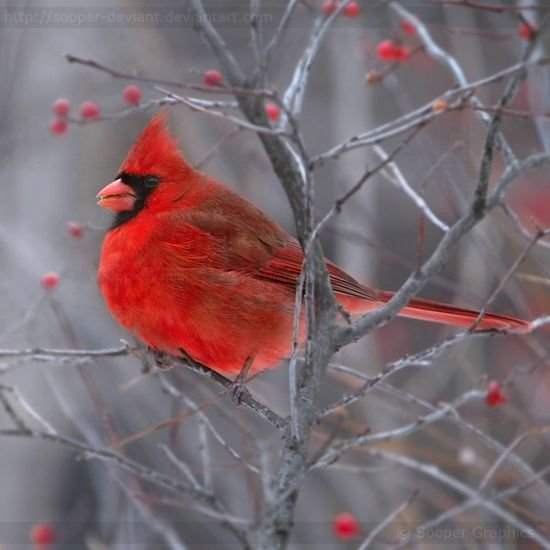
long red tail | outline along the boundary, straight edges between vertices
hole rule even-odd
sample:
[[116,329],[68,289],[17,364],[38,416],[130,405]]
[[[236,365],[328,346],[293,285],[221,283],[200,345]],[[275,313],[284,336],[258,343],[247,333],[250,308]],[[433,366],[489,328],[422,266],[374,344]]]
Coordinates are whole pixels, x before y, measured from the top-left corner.
[[[452,305],[430,300],[415,298],[398,314],[402,316],[426,321],[452,325],[468,328],[472,325],[479,315],[479,311],[459,307]],[[481,322],[477,327],[477,330],[499,329],[507,329],[522,332],[530,331],[531,322],[518,318],[490,313],[486,313]],[[381,303],[387,303],[393,296],[394,292],[378,291],[379,302],[370,300],[339,296],[339,300],[350,313],[365,313],[380,307]]]
[[[375,310],[395,296],[393,292],[372,289],[359,283],[335,264],[328,262],[328,269],[332,286],[336,294],[338,302],[351,314],[363,314]],[[410,300],[407,306],[400,311],[399,315],[406,317],[444,324],[454,325],[467,328],[471,327],[476,320],[480,312],[475,310],[467,309],[435,301],[418,298]],[[477,330],[499,329],[504,330],[508,329],[520,332],[528,332],[533,325],[528,321],[508,316],[486,313],[477,327]],[[294,247],[295,255],[302,253]]]
[[[430,321],[444,323],[468,328],[472,325],[479,315],[479,311],[471,310],[430,300],[420,299],[413,299],[409,303],[399,314],[406,317]],[[532,324],[528,321],[513,317],[489,313],[486,313],[477,328],[477,330],[498,329],[510,329],[522,331],[528,331]],[[388,301],[393,294],[385,292],[384,301]]]

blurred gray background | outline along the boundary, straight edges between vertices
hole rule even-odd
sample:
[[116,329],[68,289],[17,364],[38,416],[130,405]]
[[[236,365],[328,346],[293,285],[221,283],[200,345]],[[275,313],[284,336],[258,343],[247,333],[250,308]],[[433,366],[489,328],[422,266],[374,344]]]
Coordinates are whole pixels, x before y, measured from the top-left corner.
[[[37,8],[29,3],[1,4],[0,38],[0,349],[38,346],[96,349],[119,345],[121,337],[133,342],[110,317],[96,285],[97,256],[110,215],[95,205],[95,194],[114,177],[130,145],[154,112],[138,110],[123,118],[71,126],[66,135],[57,137],[48,132],[52,101],[67,96],[75,112],[82,100],[95,100],[105,115],[126,109],[120,93],[128,81],[64,61],[67,53],[95,60],[120,71],[158,78],[199,83],[202,71],[218,67],[213,56],[189,25],[18,23],[6,16],[15,8],[43,17],[47,10],[61,18],[85,12],[134,14],[149,13],[155,5],[132,2],[60,3],[48,0]],[[26,540],[28,526],[40,520],[57,522],[60,541],[90,547],[115,547],[117,543],[153,545],[157,540],[147,518],[156,517],[183,532],[188,544],[230,543],[212,519],[205,534],[205,519],[186,501],[179,502],[103,463],[87,460],[48,442],[0,438],[0,541],[7,548]],[[308,150],[314,154],[434,99],[454,83],[449,74],[421,51],[373,86],[363,84],[366,71],[382,68],[375,55],[378,41],[396,36],[415,46],[418,38],[401,34],[398,21],[382,3],[368,1],[359,20],[339,19],[322,47],[310,81],[301,123]],[[129,358],[74,364],[21,362],[2,376],[1,383],[16,386],[37,411],[61,432],[99,446],[143,430],[186,408],[162,391],[157,377],[140,375],[140,361]],[[463,416],[506,444],[528,427],[549,423],[547,357],[548,331],[531,336],[468,342],[443,355],[432,369],[410,369],[391,380],[399,387],[433,403],[449,400],[484,377],[504,379],[519,367],[532,370],[517,378],[506,410],[470,405]],[[380,174],[369,182],[322,235],[326,254],[364,283],[395,290],[416,265],[419,211],[401,191]],[[337,470],[312,474],[300,498],[294,545],[321,540],[329,547],[342,547],[330,534],[330,518],[341,510],[353,510],[365,521],[379,520],[420,485],[423,497],[410,512],[410,521],[421,521],[456,501],[453,493],[395,466],[378,466],[359,475]],[[449,113],[421,133],[396,159],[412,187],[422,192],[435,212],[449,224],[462,212],[471,196],[485,133],[473,112]],[[517,20],[513,14],[490,14],[406,2],[428,25],[436,41],[456,56],[471,81],[517,62],[525,45],[517,36]],[[495,212],[465,240],[444,271],[424,292],[425,296],[476,307],[483,304],[527,242],[501,212]],[[255,134],[242,131],[224,143],[202,169],[235,187],[293,233],[289,205]],[[494,458],[476,439],[441,423],[387,448],[432,461],[465,481],[485,470]],[[400,319],[339,354],[335,360],[374,375],[389,361],[438,341],[454,329]],[[494,311],[531,318],[548,312],[548,251],[534,249],[493,305]],[[224,397],[207,411],[223,434],[246,454],[256,457],[261,447],[268,468],[276,468],[281,437]],[[178,106],[170,109],[169,120],[187,158],[197,163],[233,125]],[[362,174],[375,157],[367,147],[328,163],[316,172],[317,209],[321,216]],[[416,418],[421,412],[381,394],[350,409],[339,428],[344,436],[368,425],[374,431]],[[156,444],[170,440],[192,464],[197,452],[196,419],[191,418],[175,428],[160,431],[124,449],[129,455],[161,470],[175,473]],[[269,69],[270,84],[284,92],[320,3],[299,5],[291,26]],[[240,515],[255,518],[260,489],[234,460],[216,449],[214,469],[218,492],[235,504]],[[546,174],[534,172],[524,176],[510,195],[510,204],[524,220],[549,225],[550,186]],[[519,157],[544,149],[549,137],[544,119],[507,118],[503,130]],[[548,112],[548,70],[538,69],[523,86],[513,108],[541,113]],[[253,383],[258,396],[283,414],[287,406],[287,367],[283,366]],[[248,26],[235,23],[222,26],[223,36],[247,71],[253,67]],[[217,395],[219,389],[189,372],[171,372],[171,379],[198,403]],[[529,514],[548,522],[549,500],[534,491],[523,503]],[[526,459],[536,465],[549,451],[539,440],[522,449]],[[264,31],[269,36],[286,3],[266,1],[261,8],[273,18]],[[219,2],[206,2],[209,9],[246,13],[249,2]],[[53,270],[61,275],[60,288],[46,293],[40,286],[42,273]],[[333,374],[327,402],[352,386],[350,381]],[[490,106],[498,100],[502,83],[480,90],[479,97]],[[427,222],[424,258],[437,243],[442,234]],[[65,226],[72,219],[88,226],[82,239],[71,238]],[[156,9],[187,11],[187,2],[173,2]],[[144,100],[161,96],[143,84]],[[398,139],[383,144],[388,152],[399,143]],[[464,466],[464,448],[475,458]],[[503,167],[497,157],[495,175]]]

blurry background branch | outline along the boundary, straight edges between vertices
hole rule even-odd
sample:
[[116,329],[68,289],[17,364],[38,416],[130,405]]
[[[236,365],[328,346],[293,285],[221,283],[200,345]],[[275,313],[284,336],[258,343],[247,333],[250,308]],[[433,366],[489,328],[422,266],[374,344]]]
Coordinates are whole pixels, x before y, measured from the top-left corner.
[[[270,548],[328,541],[320,526],[337,510],[348,509],[370,521],[354,535],[364,548],[389,541],[399,547],[414,543],[420,530],[469,521],[497,522],[528,534],[542,548],[550,544],[541,527],[549,523],[550,497],[547,430],[547,348],[548,303],[541,291],[549,279],[541,256],[548,248],[547,225],[520,214],[513,192],[550,163],[543,130],[527,139],[526,123],[543,125],[545,93],[549,60],[543,53],[547,19],[528,26],[529,41],[520,55],[514,26],[512,48],[506,48],[502,21],[530,22],[537,11],[521,5],[494,6],[472,2],[433,2],[433,9],[412,13],[409,3],[382,2],[354,27],[338,29],[353,2],[321,3],[292,0],[280,4],[277,21],[265,24],[266,2],[254,0],[242,12],[248,22],[234,33],[214,24],[209,1],[191,0],[192,23],[214,57],[188,34],[160,28],[156,37],[171,37],[154,48],[150,27],[138,31],[147,48],[139,71],[119,46],[104,51],[105,65],[95,44],[69,43],[70,48],[93,52],[92,57],[66,56],[71,65],[91,69],[82,80],[83,90],[105,88],[109,98],[120,79],[142,84],[151,98],[97,117],[96,121],[118,121],[99,130],[79,116],[68,116],[84,145],[69,158],[93,159],[94,168],[61,162],[69,171],[62,177],[51,176],[47,196],[34,186],[20,208],[68,198],[67,182],[83,179],[82,194],[88,200],[91,179],[108,177],[121,152],[104,138],[113,127],[122,132],[132,115],[140,125],[146,110],[167,107],[187,120],[180,130],[195,165],[230,175],[248,194],[295,229],[306,253],[295,312],[306,309],[309,330],[305,350],[296,349],[287,381],[284,368],[249,379],[250,392],[241,394],[241,409],[228,402],[234,382],[189,359],[168,358],[175,369],[151,369],[150,357],[134,344],[101,349],[101,342],[112,341],[113,326],[93,312],[98,298],[82,290],[95,265],[80,265],[64,248],[60,255],[76,285],[77,302],[46,291],[23,309],[4,307],[0,375],[16,380],[0,386],[0,402],[9,426],[0,429],[4,438],[49,441],[72,451],[67,463],[76,468],[73,458],[98,459],[110,466],[92,479],[99,510],[117,519],[111,540],[103,527],[95,528],[109,544],[159,535],[167,547],[180,548],[195,542]],[[502,297],[535,320],[526,334],[459,332],[451,336],[390,320],[428,283],[485,306]],[[354,267],[360,280],[374,264],[392,268],[379,278],[400,289],[390,303],[352,324],[336,311],[320,242],[333,254],[346,248],[348,261],[374,247],[377,260],[368,257]],[[409,59],[381,67],[372,62],[373,36],[385,40],[389,24],[397,45],[410,44]],[[211,65],[213,58],[220,66],[224,80],[214,87],[181,76],[181,66]],[[21,265],[20,242],[10,208],[0,229],[0,244],[7,244],[13,265]],[[112,505],[114,493],[127,503],[148,535],[122,533],[126,522]],[[51,421],[42,411],[44,396],[50,393],[72,426]],[[80,257],[95,257],[100,235],[87,223],[85,236],[94,247]],[[274,171],[290,204],[293,220],[286,216],[287,204],[269,179]],[[368,89],[360,88],[357,58],[366,64]],[[356,355],[344,347],[369,333],[368,346],[358,345]],[[266,115],[266,100],[281,109],[278,121]],[[332,247],[330,231],[345,233],[349,240]],[[410,520],[409,535],[397,538],[395,525]],[[497,50],[494,58],[482,57],[481,46]],[[57,347],[28,347],[58,338]],[[40,375],[50,382],[46,393],[35,380]],[[29,388],[23,385],[31,364],[44,367],[31,371]],[[165,72],[157,63],[160,58],[173,61]],[[262,182],[268,182],[266,198],[259,195]],[[97,130],[94,148],[85,140]],[[337,363],[330,362],[335,351],[343,349]],[[60,217],[81,202],[62,207]],[[64,429],[76,430],[78,436],[63,436]],[[336,98],[332,117],[328,99]],[[351,250],[352,235],[361,247]],[[7,274],[20,278],[21,268]]]

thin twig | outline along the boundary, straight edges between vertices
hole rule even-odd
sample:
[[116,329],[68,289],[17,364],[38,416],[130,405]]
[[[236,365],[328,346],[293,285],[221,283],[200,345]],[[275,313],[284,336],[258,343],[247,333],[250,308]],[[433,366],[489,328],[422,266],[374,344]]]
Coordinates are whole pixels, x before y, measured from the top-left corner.
[[246,88],[245,83],[245,77],[239,64],[221,36],[215,29],[209,19],[201,0],[191,0],[191,4],[194,14],[194,27],[197,33],[202,36],[207,43],[212,49],[216,57],[222,65],[223,71],[232,87]]
[[431,412],[425,415],[419,417],[414,421],[398,428],[377,433],[356,436],[348,440],[336,444],[332,446],[319,458],[318,462],[313,466],[317,468],[321,466],[330,464],[340,459],[343,455],[351,450],[371,444],[376,443],[389,441],[407,436],[426,425],[434,423],[451,414],[456,414],[459,407],[475,399],[481,400],[485,398],[486,392],[479,390],[471,390],[456,398],[452,403],[442,405]]
[[[241,397],[240,404],[248,408],[269,422],[273,426],[278,429],[284,431],[287,425],[287,421],[264,405],[253,398],[250,394],[245,392]],[[215,381],[229,391],[233,389],[234,385],[233,381],[213,370],[189,357],[182,358],[171,358],[184,365],[197,373]]]
[[[4,397],[3,392],[7,392],[12,396],[15,401],[17,401],[24,411],[32,418],[44,429],[48,432],[54,434],[57,432],[50,423],[42,417],[30,403],[24,397],[17,388],[0,384],[0,397]],[[19,423],[18,428],[27,428],[22,422],[22,420],[10,406],[11,412],[10,416],[14,422]],[[8,413],[7,402],[3,400],[3,403]]]
[[[433,522],[427,522],[422,525],[423,528],[432,528],[448,519],[449,514],[455,515],[463,510],[477,505],[482,507],[494,515],[523,532],[530,534],[531,538],[544,548],[550,548],[550,541],[536,531],[518,517],[505,509],[491,499],[482,497],[473,489],[458,479],[444,472],[434,464],[424,462],[392,452],[379,449],[366,449],[367,454],[375,458],[379,458],[402,466],[423,474],[454,490],[468,498],[464,504],[443,513],[444,519],[438,519],[437,523]],[[416,534],[422,532],[417,529],[409,531],[409,536],[403,538],[401,542],[392,548],[400,548],[409,547]]]
[[375,541],[377,536],[396,518],[415,500],[419,493],[419,489],[416,489],[409,498],[402,503],[394,510],[370,532],[364,541],[359,547],[358,550],[367,550]]
[[178,81],[162,79],[137,75],[123,72],[111,68],[92,59],[86,59],[66,53],[65,57],[68,62],[83,65],[108,74],[115,79],[122,79],[153,84],[154,85],[167,86],[187,89],[189,90],[211,94],[236,95],[246,95],[259,96],[268,98],[273,96],[273,90],[251,89],[247,88],[222,85],[214,87]]
[[199,453],[201,457],[203,474],[203,485],[206,491],[212,493],[213,489],[212,472],[212,462],[210,452],[207,429],[204,419],[204,415],[198,415],[198,429]]
[[134,351],[125,346],[114,348],[108,348],[96,350],[85,350],[65,349],[45,348],[35,347],[37,348],[15,349],[0,349],[0,358],[7,357],[7,358],[18,357],[29,357],[34,359],[38,357],[56,357],[65,358],[69,357],[82,358],[99,358],[125,356]]
[[219,151],[220,147],[230,140],[234,137],[241,133],[243,129],[241,127],[237,127],[223,135],[218,139],[201,159],[195,163],[194,168],[198,170],[202,169],[207,162]]
[[[418,208],[424,215],[428,219],[437,227],[443,231],[447,231],[449,226],[437,217],[430,208],[425,201],[408,183],[401,170],[395,161],[390,161],[387,166],[392,171],[393,177],[391,180],[399,187],[403,190],[403,192],[411,198]],[[373,150],[383,161],[387,161],[389,156],[382,147],[377,145],[373,146]]]
[[285,11],[281,19],[277,28],[270,41],[264,50],[262,63],[258,67],[256,71],[260,74],[264,74],[272,58],[274,52],[283,39],[297,5],[299,4],[301,0],[289,0],[285,9]]
[[[390,301],[376,310],[363,316],[360,320],[350,326],[345,326],[340,329],[339,342],[342,346],[357,339],[373,329],[383,326],[393,319],[408,302],[413,297],[422,289],[430,278],[441,270],[445,264],[450,253],[461,240],[481,219],[478,211],[472,207],[447,231],[430,257],[421,268],[410,275]],[[550,154],[536,154],[511,166],[497,183],[493,192],[487,199],[484,211],[486,213],[496,206],[507,187],[513,183],[518,176],[526,170],[538,166],[550,165]]]
[[479,484],[477,492],[482,493],[489,482],[496,472],[515,450],[518,447],[528,438],[545,434],[550,432],[550,426],[546,426],[542,427],[536,427],[520,435],[502,452],[485,475]]
[[298,117],[302,110],[303,101],[311,68],[324,38],[331,25],[345,8],[350,0],[345,0],[336,4],[334,10],[330,15],[325,16],[320,12],[314,23],[313,29],[310,35],[310,40],[297,64],[291,83],[288,87],[284,95],[284,102],[287,107],[294,117]]
[[550,235],[550,229],[544,230],[538,229],[534,236],[504,275],[500,280],[494,291],[491,294],[484,304],[479,314],[470,328],[471,331],[475,331],[476,329],[482,321],[492,303],[504,287],[513,274],[519,267],[539,240],[547,235]]
[[[430,56],[438,61],[449,70],[456,80],[458,85],[462,87],[468,86],[468,82],[462,68],[456,58],[440,47],[434,40],[424,23],[407,10],[398,2],[391,1],[388,6],[397,13],[402,18],[406,20],[413,25],[427,52]],[[496,144],[503,154],[508,164],[515,162],[515,156],[510,146],[503,136],[498,132],[499,126],[494,127]],[[487,114],[482,111],[477,111],[478,116],[485,125],[489,127],[494,121]],[[481,102],[475,95],[471,97],[470,102],[477,107],[484,107]],[[513,76],[523,75],[523,71],[519,71]]]
[[280,128],[274,128],[267,126],[259,126],[246,121],[232,115],[203,107],[187,98],[170,91],[159,86],[154,86],[154,89],[164,94],[178,103],[180,103],[186,106],[193,111],[209,115],[209,116],[226,120],[236,125],[240,128],[259,133],[263,133],[278,136],[283,136],[290,137],[290,134],[286,131]]
[[[314,241],[329,222],[342,211],[343,206],[358,192],[370,178],[382,170],[392,162],[403,148],[410,143],[425,126],[428,122],[422,122],[416,126],[410,134],[388,155],[378,164],[373,168],[369,168],[353,186],[334,202],[332,207],[318,223],[315,227],[311,237],[310,242]],[[306,248],[306,256],[310,249]]]

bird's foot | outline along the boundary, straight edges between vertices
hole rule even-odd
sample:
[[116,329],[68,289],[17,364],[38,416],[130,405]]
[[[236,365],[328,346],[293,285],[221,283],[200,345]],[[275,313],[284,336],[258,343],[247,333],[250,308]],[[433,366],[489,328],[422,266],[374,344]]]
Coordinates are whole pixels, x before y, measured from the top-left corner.
[[237,382],[235,381],[230,388],[231,399],[236,406],[240,405],[249,398],[252,397],[244,382]]
[[154,362],[157,367],[164,370],[168,370],[173,367],[173,362],[167,353],[157,350],[153,348],[149,347],[148,349],[149,353],[153,356]]
[[246,361],[242,369],[235,379],[232,384],[229,388],[229,390],[233,403],[238,406],[245,400],[252,397],[249,391],[246,387],[246,380],[249,371],[252,365],[254,358],[249,356]]

